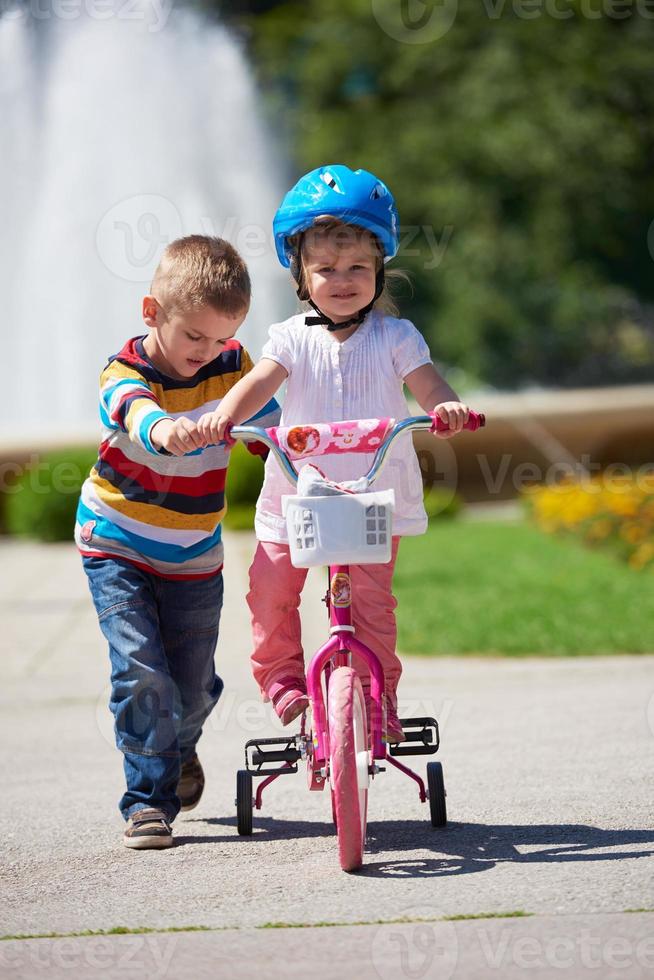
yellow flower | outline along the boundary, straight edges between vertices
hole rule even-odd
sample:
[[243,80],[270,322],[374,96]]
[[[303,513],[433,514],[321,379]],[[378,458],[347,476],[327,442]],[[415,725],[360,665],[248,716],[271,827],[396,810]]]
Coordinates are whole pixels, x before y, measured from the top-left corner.
[[641,569],[654,558],[654,544],[648,542],[643,544],[630,556],[629,561],[630,566],[637,569]]
[[623,540],[631,544],[636,544],[641,541],[646,537],[648,532],[646,527],[641,524],[635,523],[625,523],[620,530],[620,535]]
[[587,538],[591,540],[601,540],[609,536],[613,528],[612,522],[606,518],[601,518],[589,526],[587,533]]
[[640,569],[654,562],[654,477],[637,479],[621,476],[618,480],[608,473],[576,484],[569,478],[553,486],[530,487],[528,499],[528,510],[536,524],[547,533],[567,532],[580,535],[590,543],[605,541],[610,538],[622,540],[634,550],[628,559],[631,566]]

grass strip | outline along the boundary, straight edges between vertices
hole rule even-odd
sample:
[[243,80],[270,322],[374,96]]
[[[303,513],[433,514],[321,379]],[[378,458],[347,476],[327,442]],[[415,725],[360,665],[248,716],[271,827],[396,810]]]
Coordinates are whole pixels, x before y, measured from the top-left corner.
[[360,920],[348,922],[324,921],[309,923],[277,922],[268,922],[255,927],[258,929],[288,929],[321,928],[375,925],[400,924],[404,924],[412,922],[440,921],[436,919],[410,918],[401,917],[393,919]]
[[454,921],[472,919],[479,919],[527,917],[535,914],[519,910],[514,911],[490,913],[464,914],[449,916],[427,917],[402,917],[389,919],[364,920],[349,922],[332,922],[328,921],[313,923],[269,922],[256,927],[260,929],[307,928],[357,926],[401,924],[447,921]]
[[[278,929],[334,928],[356,926],[407,924],[433,922],[450,922],[474,920],[534,917],[538,914],[519,910],[511,911],[463,914],[435,917],[401,917],[390,919],[359,920],[350,922],[340,921],[324,921],[309,923],[283,922],[268,922],[252,927],[221,926],[137,927],[132,928],[121,926],[106,930],[89,930],[62,933],[8,934],[0,936],[0,941],[51,938],[70,938],[100,936],[173,933],[196,932],[239,931],[249,928],[261,930]],[[623,910],[623,914],[636,913],[653,913],[654,908],[635,908]]]
[[402,652],[426,655],[472,654],[517,656],[534,655],[563,656],[589,654],[642,653],[654,651],[654,591],[651,574],[630,568],[608,554],[588,549],[576,541],[547,535],[527,523],[442,521],[432,524],[425,536],[402,539],[393,585],[398,601],[399,648]]
[[535,914],[520,910],[512,911],[491,913],[459,914],[443,917],[443,921],[458,921],[480,919],[495,919],[530,917]]
[[[107,930],[86,930],[74,932],[58,933],[54,932],[30,934],[8,934],[0,936],[0,941],[51,938],[71,938],[101,936],[193,932],[238,931],[246,927],[233,927],[229,926],[215,927],[190,925],[177,927],[130,927],[120,926]],[[391,919],[364,920],[352,922],[325,921],[312,923],[268,922],[252,927],[258,929],[313,928],[397,924],[405,924],[413,922],[423,922],[446,921],[469,918],[500,918],[524,916],[533,914],[520,911],[500,913],[481,913],[481,914],[431,918],[413,918],[403,917]]]
[[71,938],[101,936],[124,935],[152,934],[157,933],[201,932],[220,931],[230,927],[191,926],[169,927],[131,927],[119,926],[106,930],[88,930],[60,933],[56,932],[29,934],[7,934],[0,936],[0,941],[48,938]]

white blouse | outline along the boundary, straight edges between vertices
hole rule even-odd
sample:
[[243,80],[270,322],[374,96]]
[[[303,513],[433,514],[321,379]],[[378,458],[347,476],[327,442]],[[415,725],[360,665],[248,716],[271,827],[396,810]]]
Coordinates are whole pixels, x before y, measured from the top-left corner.
[[[403,379],[418,367],[431,362],[429,347],[412,322],[372,311],[349,338],[341,343],[321,325],[306,325],[304,313],[272,325],[261,355],[282,365],[288,373],[280,426],[323,422],[390,417],[399,420],[411,415],[403,391]],[[394,535],[420,535],[426,530],[427,520],[423,504],[422,479],[411,436],[407,433],[396,440],[372,489],[395,489]],[[256,508],[255,531],[259,540],[286,543],[288,539],[281,509],[281,496],[294,492],[271,453],[266,462],[264,483]],[[332,480],[354,480],[368,471],[374,455],[352,453],[303,458],[303,462],[314,463]]]

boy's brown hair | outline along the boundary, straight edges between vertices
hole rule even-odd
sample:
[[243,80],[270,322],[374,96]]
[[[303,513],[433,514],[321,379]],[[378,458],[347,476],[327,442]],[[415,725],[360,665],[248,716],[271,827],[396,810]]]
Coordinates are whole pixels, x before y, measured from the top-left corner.
[[185,313],[210,305],[219,312],[232,316],[240,314],[249,307],[251,291],[250,278],[244,261],[231,244],[218,237],[198,235],[191,235],[171,242],[164,251],[152,281],[151,292],[168,313]]

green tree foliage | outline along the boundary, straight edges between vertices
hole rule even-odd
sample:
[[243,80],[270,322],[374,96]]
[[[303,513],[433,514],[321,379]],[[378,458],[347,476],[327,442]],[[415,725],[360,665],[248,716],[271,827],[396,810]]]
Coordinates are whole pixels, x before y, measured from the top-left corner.
[[[384,177],[397,197],[404,231],[399,264],[410,271],[415,291],[399,302],[427,336],[436,359],[459,366],[490,384],[506,387],[534,383],[562,386],[651,379],[654,362],[654,264],[648,243],[654,251],[654,182],[651,175],[654,152],[654,3],[642,0],[470,0],[448,0],[426,5],[418,0],[300,0],[262,7],[249,18],[251,49],[275,128],[292,152],[295,174],[330,161],[365,167]],[[426,43],[405,43],[383,28],[403,5],[409,13],[454,19],[442,36]]]

